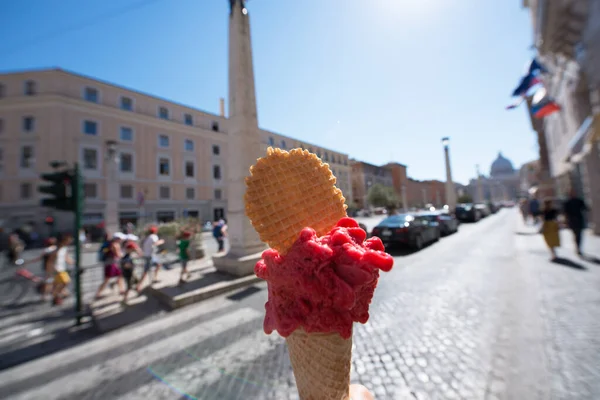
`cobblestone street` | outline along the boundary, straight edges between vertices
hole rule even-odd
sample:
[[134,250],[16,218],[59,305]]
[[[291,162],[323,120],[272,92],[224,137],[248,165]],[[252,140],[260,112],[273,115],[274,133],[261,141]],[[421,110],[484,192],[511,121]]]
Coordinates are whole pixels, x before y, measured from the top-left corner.
[[[371,317],[367,325],[355,325],[352,380],[368,387],[380,399],[600,399],[600,307],[600,264],[600,239],[586,235],[586,260],[576,258],[570,232],[563,231],[559,263],[553,263],[541,237],[533,226],[524,226],[516,210],[504,210],[475,224],[461,225],[460,231],[416,253],[397,255],[394,269],[381,277],[371,309]],[[293,399],[297,397],[285,341],[275,334],[268,336],[262,332],[266,284],[259,285],[209,300],[84,342],[74,347],[0,372],[0,398],[21,399]]]

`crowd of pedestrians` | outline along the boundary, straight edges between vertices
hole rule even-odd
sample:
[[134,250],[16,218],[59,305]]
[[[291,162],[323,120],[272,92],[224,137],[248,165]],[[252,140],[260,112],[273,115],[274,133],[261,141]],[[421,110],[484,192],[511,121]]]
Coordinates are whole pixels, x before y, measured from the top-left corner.
[[529,199],[523,199],[520,204],[521,213],[526,224],[532,224],[540,227],[540,231],[551,253],[552,260],[556,260],[557,256],[556,250],[561,245],[559,232],[561,227],[561,214],[567,227],[572,231],[577,252],[579,256],[583,256],[582,245],[583,233],[586,227],[586,215],[589,209],[583,199],[577,194],[576,190],[572,189],[568,198],[560,207],[554,200],[545,200],[542,207],[536,195]]
[[[162,264],[159,257],[160,248],[165,244],[165,240],[160,238],[157,226],[150,226],[141,239],[133,234],[133,225],[128,224],[122,232],[117,232],[111,235],[106,232],[98,252],[98,259],[103,267],[103,279],[95,294],[95,299],[101,298],[107,286],[117,287],[125,305],[131,292],[142,292],[147,277],[149,285],[158,281]],[[16,273],[32,281],[37,285],[37,289],[44,301],[50,296],[53,305],[60,305],[69,294],[68,288],[71,281],[68,266],[75,264],[68,252],[68,247],[73,243],[73,236],[69,233],[61,234],[47,238],[39,256],[25,261],[21,257],[25,245],[17,233],[10,233],[5,242],[5,254],[8,264],[19,267]],[[187,228],[179,232],[176,252],[181,265],[180,284],[190,280],[189,263],[193,255],[192,238],[197,229]],[[212,235],[217,242],[218,253],[225,252],[225,239],[227,235],[227,225],[224,219],[217,219],[212,224]],[[37,262],[42,263],[42,276],[38,276],[28,270],[25,266]],[[136,276],[136,264],[143,265],[140,277]],[[85,237],[79,232],[82,237],[81,244],[85,244]]]

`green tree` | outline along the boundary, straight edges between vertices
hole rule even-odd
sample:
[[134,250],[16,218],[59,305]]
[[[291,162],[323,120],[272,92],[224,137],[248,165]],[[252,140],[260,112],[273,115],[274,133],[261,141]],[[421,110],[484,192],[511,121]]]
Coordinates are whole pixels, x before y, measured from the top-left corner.
[[369,204],[376,207],[384,207],[388,209],[394,210],[398,205],[399,201],[396,195],[391,187],[387,187],[380,184],[374,184],[369,190],[367,194],[367,199]]
[[470,195],[466,194],[462,194],[457,200],[458,203],[473,203],[473,199]]

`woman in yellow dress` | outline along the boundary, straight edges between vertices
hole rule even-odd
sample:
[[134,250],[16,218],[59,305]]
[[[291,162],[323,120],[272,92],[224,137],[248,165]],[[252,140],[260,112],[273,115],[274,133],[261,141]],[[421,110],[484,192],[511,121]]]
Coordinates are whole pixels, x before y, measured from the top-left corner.
[[553,205],[552,200],[547,200],[544,202],[543,215],[544,221],[541,230],[541,232],[547,245],[550,249],[552,256],[552,260],[555,260],[557,257],[555,248],[560,247],[559,226],[557,219],[559,212]]

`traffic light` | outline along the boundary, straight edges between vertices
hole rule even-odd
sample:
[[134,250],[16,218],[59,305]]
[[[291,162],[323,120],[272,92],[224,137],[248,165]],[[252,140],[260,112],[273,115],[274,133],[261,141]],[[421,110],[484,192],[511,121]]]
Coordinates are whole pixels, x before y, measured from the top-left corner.
[[40,200],[43,207],[47,207],[65,211],[74,211],[74,201],[71,195],[72,189],[72,185],[74,180],[73,174],[69,171],[55,172],[57,173],[42,174],[40,176],[42,180],[50,182],[51,184],[37,187],[40,193],[51,195],[53,197]]

